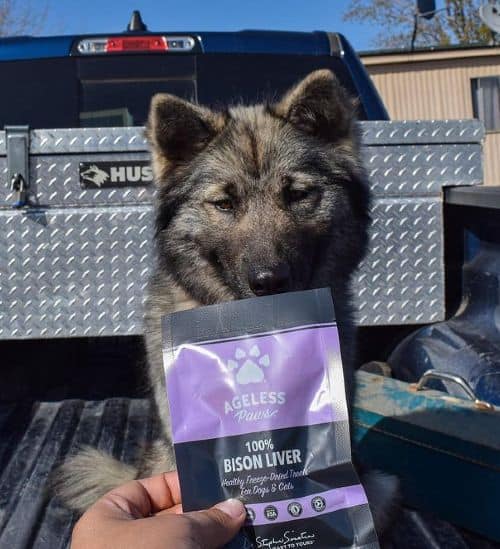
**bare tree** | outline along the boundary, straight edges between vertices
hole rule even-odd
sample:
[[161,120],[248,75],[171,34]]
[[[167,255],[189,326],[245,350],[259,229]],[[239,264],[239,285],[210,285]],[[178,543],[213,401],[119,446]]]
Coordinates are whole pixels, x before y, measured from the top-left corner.
[[[444,0],[444,9],[437,12],[432,19],[418,18],[418,31],[415,42],[415,46],[486,43],[491,39],[491,33],[479,18],[479,12],[480,0]],[[375,24],[381,31],[375,36],[374,45],[380,47],[408,47],[411,43],[415,20],[416,0],[352,0],[343,17],[345,21]]]
[[38,34],[43,31],[47,18],[48,4],[45,2],[33,2],[29,0],[0,0],[0,36],[12,36],[29,34],[31,35]]

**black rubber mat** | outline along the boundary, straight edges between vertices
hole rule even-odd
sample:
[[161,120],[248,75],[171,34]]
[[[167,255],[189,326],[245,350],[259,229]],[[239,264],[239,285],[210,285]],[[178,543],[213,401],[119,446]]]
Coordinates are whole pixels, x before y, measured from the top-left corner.
[[51,549],[67,547],[75,517],[47,492],[47,482],[50,472],[63,461],[64,456],[75,453],[80,446],[86,444],[95,446],[125,461],[133,462],[146,442],[151,439],[152,427],[149,401],[142,399],[116,399],[100,401],[65,400],[59,403],[37,403],[32,405],[0,406],[0,462],[2,466],[0,480],[0,549],[19,549],[30,548]]
[[[99,448],[126,462],[133,463],[140,454],[142,447],[153,438],[154,427],[150,402],[144,399],[115,398],[101,401],[67,400],[60,402],[40,402],[33,404],[0,404],[0,549],[63,549],[68,547],[72,528],[76,517],[48,493],[47,482],[50,473],[66,456],[76,452],[81,445],[88,444]],[[499,545],[459,531],[450,524],[411,510],[403,509],[382,544],[389,549],[480,549],[499,549]]]

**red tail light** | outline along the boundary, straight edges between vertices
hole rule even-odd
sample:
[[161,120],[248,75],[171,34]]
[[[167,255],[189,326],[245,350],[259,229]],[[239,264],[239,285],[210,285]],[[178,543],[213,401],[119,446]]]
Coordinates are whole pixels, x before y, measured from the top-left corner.
[[150,37],[120,37],[107,39],[106,52],[112,53],[113,52],[136,51],[166,51],[168,47],[166,38],[162,36],[152,36]]
[[148,36],[122,36],[98,38],[89,38],[79,41],[77,45],[77,51],[81,54],[95,54],[116,53],[139,52],[189,51],[193,49],[195,45],[195,41],[192,37],[186,36],[173,36],[152,35]]

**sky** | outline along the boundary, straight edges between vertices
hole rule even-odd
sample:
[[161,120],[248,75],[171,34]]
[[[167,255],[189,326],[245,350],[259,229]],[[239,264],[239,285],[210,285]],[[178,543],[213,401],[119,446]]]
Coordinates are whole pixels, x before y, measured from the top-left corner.
[[349,3],[349,0],[257,0],[253,1],[233,0],[163,0],[63,0],[32,0],[32,6],[48,4],[47,18],[45,22],[43,34],[70,34],[119,32],[125,29],[133,9],[139,9],[148,28],[153,31],[207,31],[211,30],[230,31],[245,29],[293,30],[300,31],[325,30],[343,32],[357,50],[374,49],[373,38],[377,30],[369,25],[342,22],[342,15]]

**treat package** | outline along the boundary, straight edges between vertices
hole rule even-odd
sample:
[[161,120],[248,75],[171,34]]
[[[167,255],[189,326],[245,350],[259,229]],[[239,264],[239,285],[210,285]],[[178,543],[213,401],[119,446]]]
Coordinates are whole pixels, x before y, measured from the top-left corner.
[[172,432],[184,511],[201,510],[230,497],[242,499],[247,509],[246,525],[229,547],[278,549],[313,548],[377,548],[378,544],[367,499],[351,461],[349,425],[339,341],[330,289],[320,289],[241,300],[171,314],[163,318],[163,353]]

